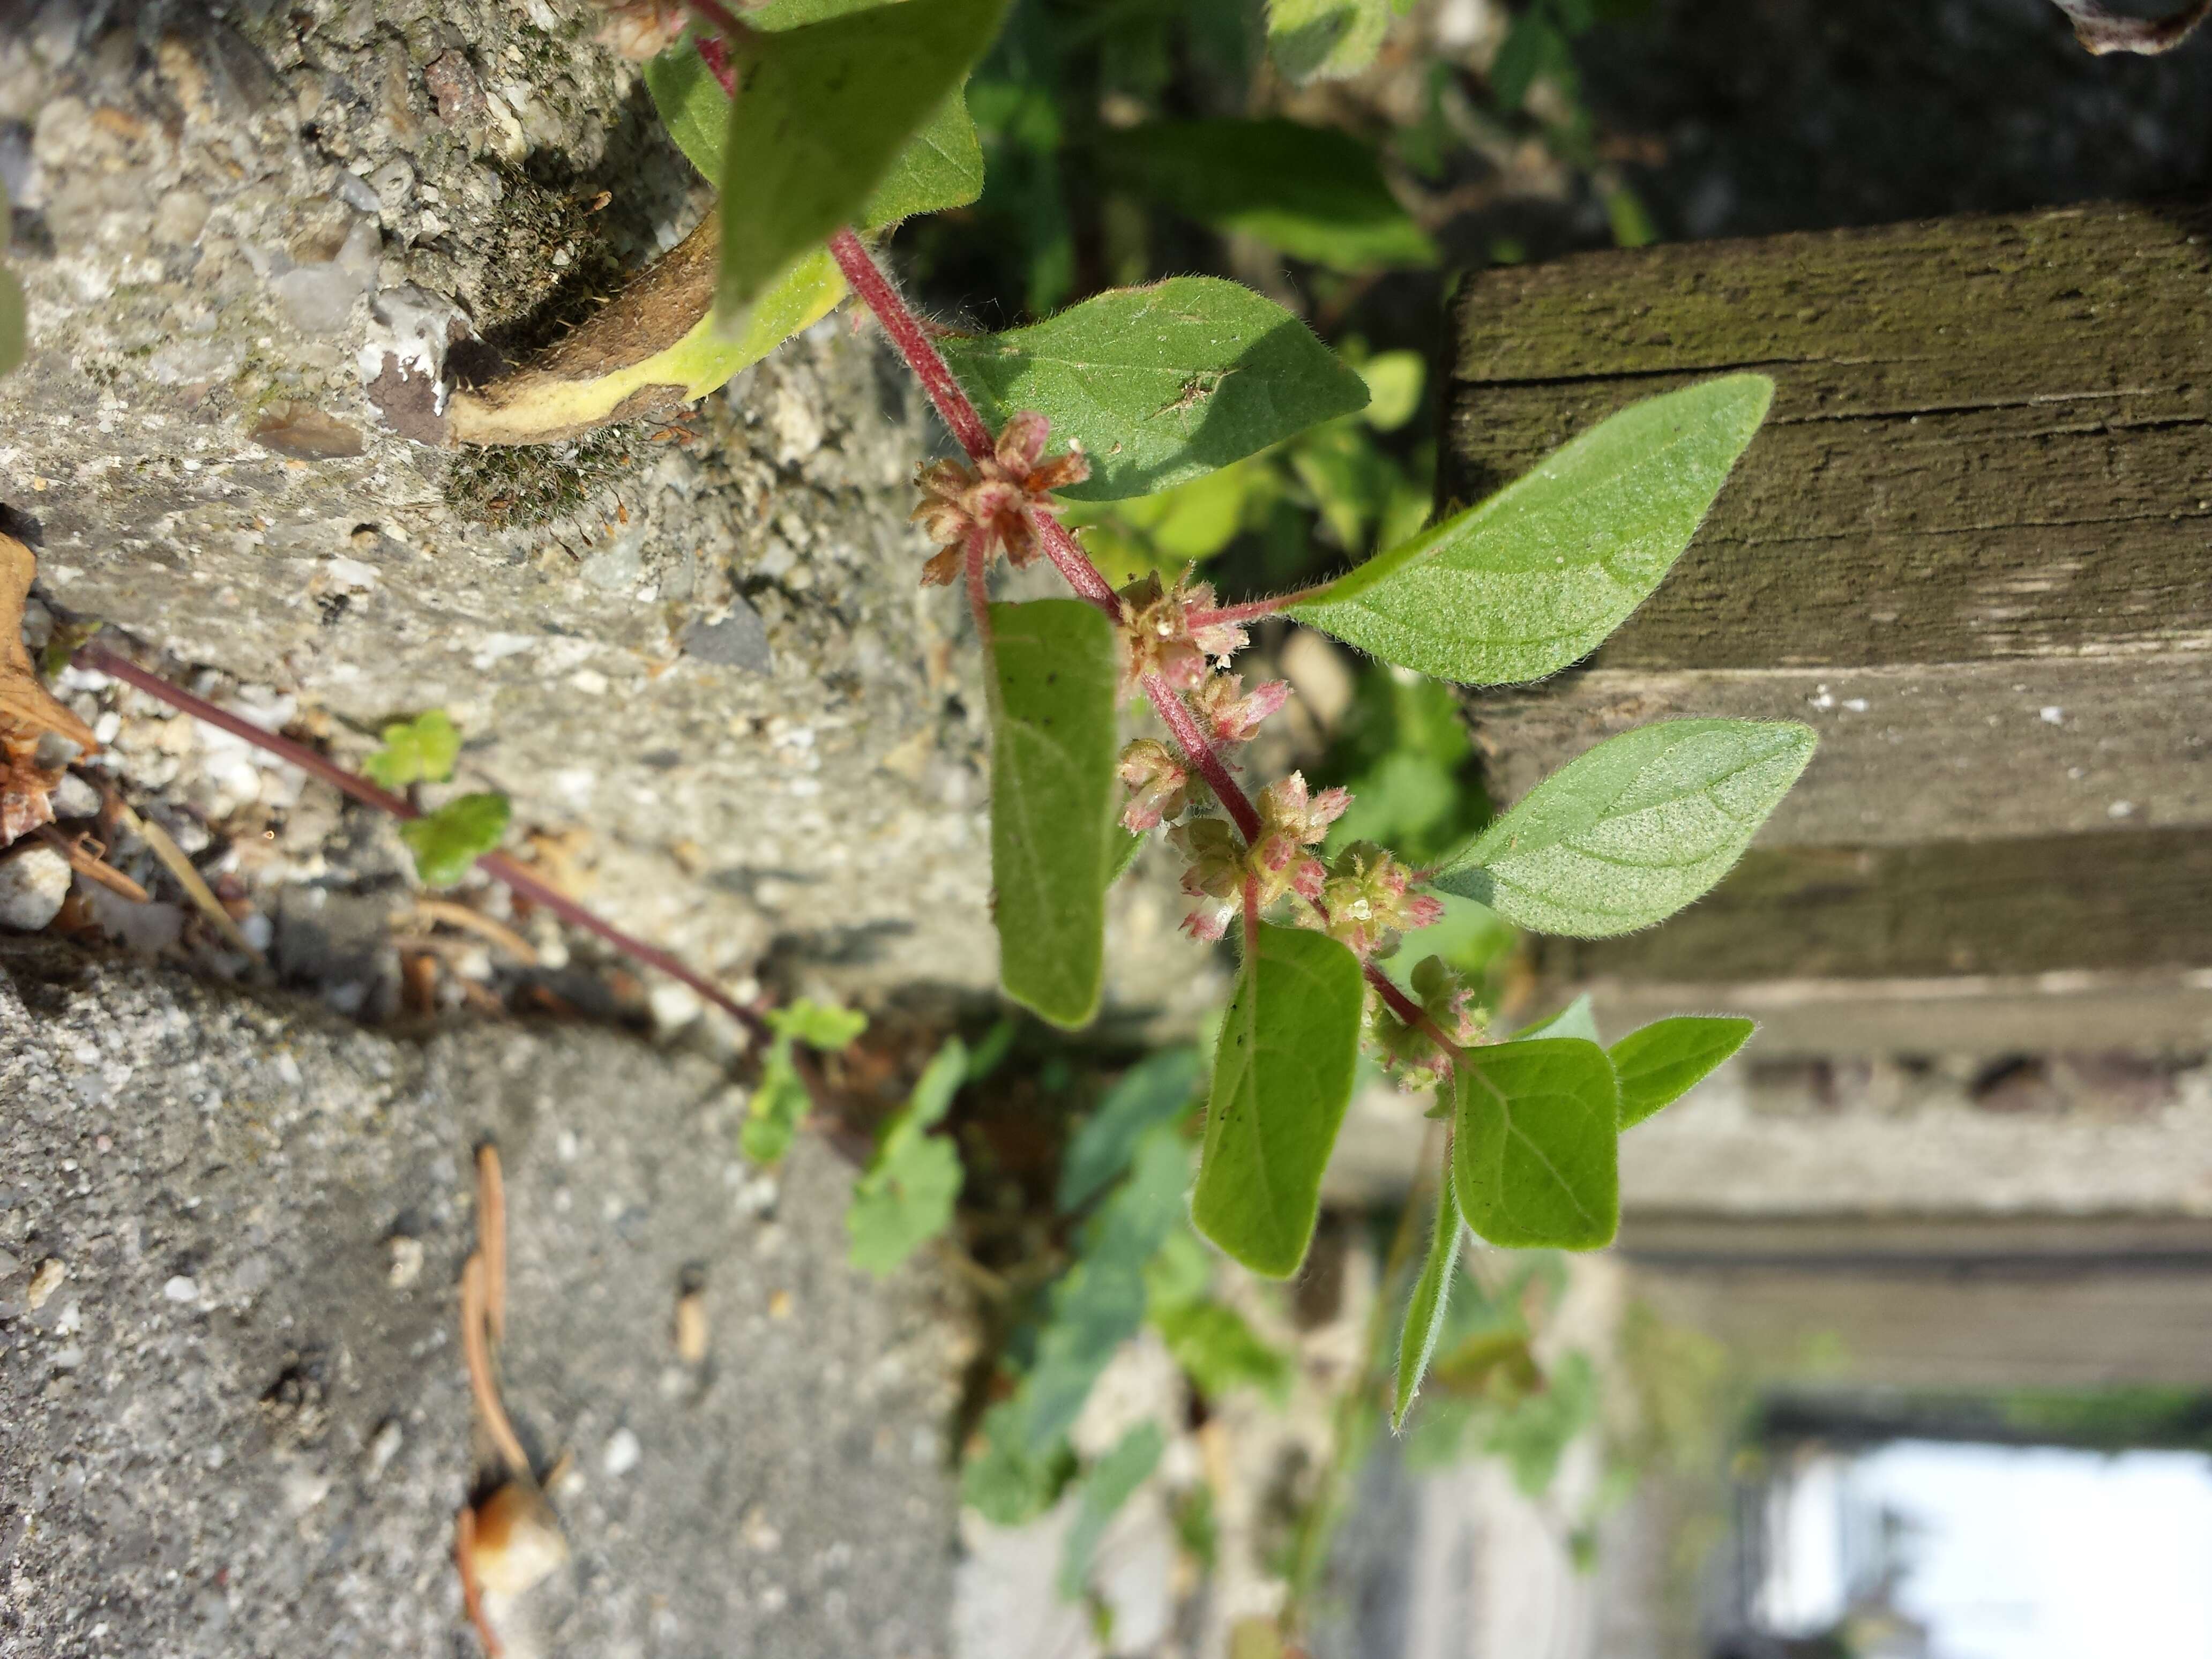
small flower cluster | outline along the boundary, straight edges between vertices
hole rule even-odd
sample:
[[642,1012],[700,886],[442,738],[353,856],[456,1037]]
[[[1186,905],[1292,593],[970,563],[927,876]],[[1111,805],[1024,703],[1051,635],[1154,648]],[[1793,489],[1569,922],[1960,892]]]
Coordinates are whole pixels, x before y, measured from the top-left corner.
[[[1384,1066],[1406,1088],[1425,1087],[1449,1077],[1452,1056],[1424,1026],[1405,1023],[1379,998],[1370,998],[1370,1033]],[[1480,1040],[1484,1028],[1480,1014],[1472,1007],[1473,990],[1440,957],[1430,956],[1416,965],[1410,975],[1410,987],[1430,1024],[1456,1046],[1463,1048]]]
[[1015,568],[1028,566],[1039,554],[1035,514],[1050,509],[1050,493],[1087,478],[1090,465],[1079,446],[1048,460],[1042,458],[1050,423],[1042,413],[1015,414],[1000,434],[994,453],[972,466],[949,458],[921,468],[915,481],[926,497],[910,516],[942,550],[924,566],[923,585],[950,585],[957,580],[969,539],[979,533],[985,538],[986,555],[1001,547]]
[[1321,893],[1321,905],[1327,915],[1326,930],[1364,959],[1386,958],[1398,951],[1402,933],[1430,926],[1443,918],[1443,902],[1433,896],[1409,893],[1411,873],[1386,848],[1364,840],[1349,844],[1335,858]]
[[1237,623],[1191,623],[1191,616],[1212,611],[1217,603],[1213,587],[1188,573],[1172,586],[1165,586],[1156,573],[1122,587],[1126,685],[1133,689],[1139,680],[1157,675],[1178,691],[1200,690],[1217,666],[1223,666],[1249,641],[1247,629]]
[[1170,837],[1189,861],[1182,883],[1188,896],[1213,902],[1200,904],[1186,919],[1184,929],[1200,940],[1219,939],[1250,880],[1261,908],[1293,892],[1312,903],[1322,900],[1329,869],[1313,850],[1325,839],[1328,827],[1351,804],[1348,791],[1335,787],[1312,796],[1302,775],[1294,773],[1265,787],[1257,799],[1261,831],[1248,848],[1231,825],[1219,818],[1200,817],[1177,827]]

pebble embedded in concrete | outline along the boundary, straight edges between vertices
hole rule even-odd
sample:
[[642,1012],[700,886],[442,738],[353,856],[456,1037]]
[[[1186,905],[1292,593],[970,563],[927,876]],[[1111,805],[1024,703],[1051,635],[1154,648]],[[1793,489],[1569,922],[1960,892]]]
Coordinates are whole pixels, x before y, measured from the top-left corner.
[[46,927],[58,915],[70,887],[71,871],[63,854],[48,846],[37,845],[15,852],[0,860],[0,925],[22,932],[35,932]]

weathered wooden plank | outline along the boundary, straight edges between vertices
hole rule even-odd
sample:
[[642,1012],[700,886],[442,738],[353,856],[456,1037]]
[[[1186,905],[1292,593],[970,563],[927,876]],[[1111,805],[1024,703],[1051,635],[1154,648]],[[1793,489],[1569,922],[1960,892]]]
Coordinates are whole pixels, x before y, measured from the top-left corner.
[[1539,957],[1547,973],[1570,982],[1603,977],[1688,984],[1767,979],[1854,978],[2212,966],[2212,834],[2151,828],[2131,834],[2045,836],[1905,847],[1754,848],[1710,895],[1661,927],[1607,940],[1543,939]]
[[2084,833],[2115,829],[2212,825],[2212,659],[2163,656],[2054,659],[1910,666],[1674,672],[1606,668],[1574,672],[1539,686],[1485,694],[1471,701],[1492,799],[1510,804],[1566,760],[1608,737],[1653,720],[1692,715],[1803,720],[1821,735],[1817,757],[1760,832],[1762,845],[1878,845]]
[[1912,979],[1796,979],[1685,983],[1601,979],[1589,985],[1602,1030],[1624,1031],[1674,1013],[1722,1009],[1758,1019],[1757,1053],[1760,1060],[1954,1054],[1987,1059],[2021,1054],[2113,1051],[2186,1056],[2212,1052],[2212,969],[2157,969],[1945,976]]
[[1462,288],[1441,489],[1446,501],[1475,500],[1626,402],[1710,374],[1758,367],[1777,380],[1775,413],[1665,589],[1595,655],[1598,667],[1692,669],[1861,665],[2203,649],[2212,645],[2212,210],[2101,205],[2054,212],[1605,253],[1478,275]]

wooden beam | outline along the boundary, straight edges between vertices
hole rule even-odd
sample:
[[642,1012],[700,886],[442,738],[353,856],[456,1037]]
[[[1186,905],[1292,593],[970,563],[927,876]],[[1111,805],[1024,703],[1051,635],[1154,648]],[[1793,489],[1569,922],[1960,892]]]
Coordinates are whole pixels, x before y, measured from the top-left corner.
[[1754,367],[1776,379],[1775,411],[1663,588],[1584,665],[1545,686],[1477,698],[1477,726],[1505,799],[1603,736],[1643,719],[1674,713],[1789,714],[1814,720],[1828,740],[1798,793],[1769,826],[1768,842],[1870,843],[2212,824],[2212,209],[2106,204],[2050,212],[1596,254],[1474,276],[1461,291],[1440,489],[1447,502],[1476,500],[1627,402],[1715,374]]

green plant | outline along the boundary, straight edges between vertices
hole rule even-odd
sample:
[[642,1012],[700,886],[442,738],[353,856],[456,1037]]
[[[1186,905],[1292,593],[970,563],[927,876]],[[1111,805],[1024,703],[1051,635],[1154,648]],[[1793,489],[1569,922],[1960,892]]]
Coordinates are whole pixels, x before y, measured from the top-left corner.
[[[1771,383],[1740,374],[1656,397],[1601,422],[1507,489],[1300,592],[1228,605],[1192,578],[1110,584],[1057,515],[1058,500],[1120,501],[1188,485],[1365,405],[1370,388],[1291,314],[1237,284],[1196,276],[1101,295],[1031,326],[991,337],[934,335],[907,307],[854,229],[974,194],[958,88],[997,29],[1001,0],[914,0],[879,11],[791,0],[773,32],[705,7],[715,27],[650,76],[672,125],[704,168],[720,168],[718,316],[741,334],[770,295],[827,252],[921,383],[966,456],[925,468],[916,517],[939,546],[922,580],[963,586],[984,651],[994,736],[993,869],[1004,990],[1055,1024],[1080,1026],[1096,1012],[1103,981],[1104,893],[1137,836],[1172,823],[1195,939],[1237,935],[1243,963],[1216,1052],[1193,1216],[1209,1239],[1260,1273],[1294,1273],[1317,1219],[1320,1180],[1352,1089],[1364,1034],[1400,1073],[1434,1085],[1449,1121],[1448,1201],[1477,1233],[1505,1246],[1601,1247],[1618,1225],[1617,1137],[1741,1044],[1746,1022],[1662,1022],[1609,1051],[1566,1023],[1501,1042],[1481,1040],[1460,976],[1432,957],[1401,988],[1381,966],[1455,894],[1528,928],[1589,938],[1652,925],[1705,892],[1729,866],[1811,756],[1812,732],[1791,722],[1669,720],[1599,744],[1435,865],[1416,868],[1371,840],[1322,850],[1352,797],[1291,775],[1249,793],[1230,758],[1288,695],[1227,672],[1254,622],[1284,615],[1415,673],[1477,686],[1541,678],[1589,652],[1651,592],[1684,549],[1768,408]],[[1075,598],[994,604],[990,568],[1001,554],[1016,568],[1049,559]],[[1041,1456],[1062,1424],[1050,1353],[1041,1348],[1024,1453]],[[1118,707],[1140,691],[1168,733],[1118,746]],[[1068,1294],[1121,1307],[1136,1293],[1092,1261]],[[1416,1387],[1425,1342],[1408,1346],[1401,1395]],[[1456,1255],[1456,1225],[1437,1228],[1431,1254]],[[1128,787],[1116,829],[1112,777]]]

